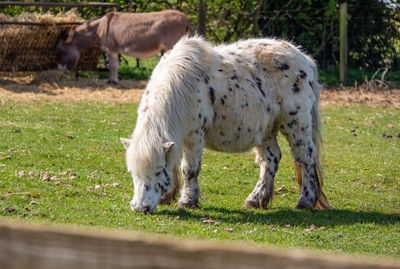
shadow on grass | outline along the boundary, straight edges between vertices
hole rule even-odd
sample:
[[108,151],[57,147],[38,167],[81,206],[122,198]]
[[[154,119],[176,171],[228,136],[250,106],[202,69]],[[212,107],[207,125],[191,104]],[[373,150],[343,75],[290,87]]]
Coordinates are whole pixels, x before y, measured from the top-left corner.
[[316,226],[337,225],[346,225],[370,223],[382,225],[391,225],[400,223],[400,214],[388,214],[377,212],[368,212],[344,210],[337,209],[331,210],[305,210],[283,209],[272,209],[262,212],[258,211],[229,209],[217,207],[208,206],[201,209],[185,210],[166,210],[154,212],[155,214],[177,216],[187,219],[191,219],[200,221],[206,218],[211,218],[215,221],[227,223],[245,223],[262,224],[285,225],[289,224],[293,226],[308,227],[312,224]]

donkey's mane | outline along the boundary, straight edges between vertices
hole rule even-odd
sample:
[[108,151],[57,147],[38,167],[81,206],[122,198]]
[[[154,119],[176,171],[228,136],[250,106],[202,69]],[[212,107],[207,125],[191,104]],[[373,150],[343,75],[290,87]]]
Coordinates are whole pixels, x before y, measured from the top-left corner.
[[[195,104],[195,87],[197,80],[204,78],[207,65],[205,63],[206,59],[213,53],[213,49],[209,43],[198,37],[191,38],[183,37],[170,52],[162,58],[156,68],[155,68],[141,100],[138,110],[138,118],[135,130],[132,136],[132,150],[130,158],[133,158],[130,162],[134,171],[145,171],[151,169],[153,164],[159,164],[162,152],[162,144],[171,141],[175,142],[176,154],[178,155],[182,146],[182,123],[188,120],[186,117],[187,113]],[[178,159],[181,156],[174,156]]]

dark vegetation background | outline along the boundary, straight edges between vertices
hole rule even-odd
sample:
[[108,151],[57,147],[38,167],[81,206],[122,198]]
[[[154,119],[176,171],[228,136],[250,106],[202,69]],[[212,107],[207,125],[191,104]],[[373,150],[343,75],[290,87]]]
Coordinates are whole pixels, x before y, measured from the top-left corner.
[[[198,27],[199,7],[201,3],[206,3],[206,37],[215,43],[230,42],[243,38],[269,36],[287,39],[299,45],[316,59],[320,67],[322,81],[331,85],[339,84],[339,0],[291,0],[287,1],[275,0],[212,0],[208,1],[194,0],[153,1],[137,0],[133,1],[125,0],[97,0],[97,2],[108,2],[117,3],[121,12],[143,12],[167,9],[175,9],[183,11],[190,19],[195,31]],[[349,75],[350,83],[361,82],[371,78],[376,71],[388,68],[386,79],[391,80],[397,88],[400,83],[400,0],[348,0],[348,13]],[[66,11],[66,8],[45,8],[17,7],[0,7],[0,12],[14,16],[24,11],[53,12]],[[99,16],[112,9],[98,8],[80,8],[81,15],[86,19]],[[129,71],[124,70],[122,76],[129,76]],[[141,76],[145,77],[151,72],[142,72]],[[65,0],[61,2],[77,2],[73,0]],[[122,65],[127,65],[129,61],[124,61]]]

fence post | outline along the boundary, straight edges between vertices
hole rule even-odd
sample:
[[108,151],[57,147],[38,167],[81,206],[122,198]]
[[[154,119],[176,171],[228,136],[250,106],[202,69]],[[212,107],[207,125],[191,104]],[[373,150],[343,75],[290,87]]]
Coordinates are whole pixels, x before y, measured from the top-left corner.
[[347,22],[348,17],[347,10],[347,3],[345,2],[340,4],[340,82],[345,86],[348,82],[348,35],[347,26],[348,20]]
[[204,37],[206,37],[206,7],[207,9],[206,3],[202,0],[199,4],[198,22],[198,33]]

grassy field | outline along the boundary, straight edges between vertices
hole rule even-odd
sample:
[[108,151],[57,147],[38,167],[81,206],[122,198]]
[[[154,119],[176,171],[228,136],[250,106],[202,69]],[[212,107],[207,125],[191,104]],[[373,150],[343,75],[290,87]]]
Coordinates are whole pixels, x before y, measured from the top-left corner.
[[268,210],[247,210],[242,207],[242,203],[255,185],[258,175],[258,170],[252,153],[238,154],[224,154],[206,150],[200,176],[200,185],[202,193],[201,209],[179,210],[175,205],[159,207],[151,216],[132,212],[128,206],[133,193],[131,177],[126,171],[123,148],[118,137],[127,137],[134,129],[137,105],[113,103],[109,104],[76,102],[32,101],[28,102],[0,99],[0,219],[16,219],[46,223],[68,223],[124,230],[130,230],[173,235],[184,238],[199,239],[228,240],[264,246],[274,246],[286,248],[306,248],[329,253],[343,253],[400,258],[400,138],[396,137],[400,132],[400,111],[395,109],[369,108],[354,105],[347,107],[323,109],[325,192],[335,210],[328,211],[296,211],[291,209],[296,205],[297,193],[292,160],[286,142],[280,137],[283,157],[276,180],[276,197]]

